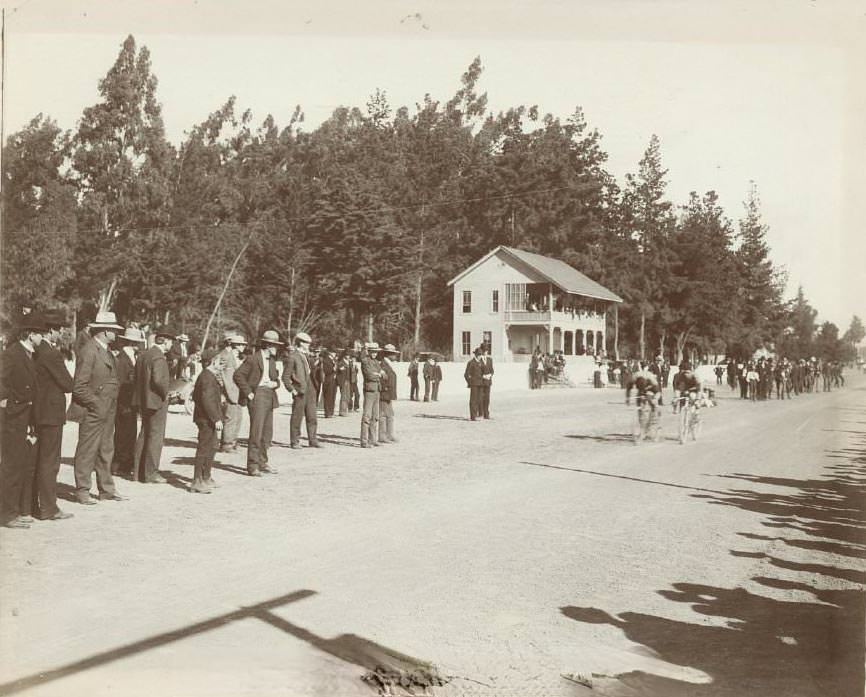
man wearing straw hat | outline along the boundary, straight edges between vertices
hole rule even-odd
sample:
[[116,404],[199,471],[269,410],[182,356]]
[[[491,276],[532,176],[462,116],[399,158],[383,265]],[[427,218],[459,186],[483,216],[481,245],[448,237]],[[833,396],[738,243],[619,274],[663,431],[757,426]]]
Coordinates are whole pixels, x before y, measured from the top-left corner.
[[35,478],[33,484],[33,514],[44,520],[60,520],[72,517],[71,513],[61,511],[57,505],[56,487],[60,463],[63,428],[66,420],[66,394],[72,392],[73,381],[62,355],[56,345],[60,337],[60,329],[67,323],[64,311],[47,311],[44,316],[47,329],[44,339],[35,350],[37,377],[39,385],[38,395],[35,404],[35,412],[37,427],[37,456]]
[[377,437],[380,406],[380,381],[384,373],[376,357],[380,349],[377,342],[367,342],[364,346],[364,353],[361,359],[361,369],[364,384],[363,389],[364,393],[360,440],[361,447],[366,448],[379,445]]
[[394,416],[393,401],[397,399],[396,382],[396,372],[389,360],[399,353],[392,344],[386,344],[380,353],[382,369],[383,374],[380,381],[380,406],[378,436],[378,443],[393,443],[398,442],[394,435]]
[[114,312],[100,311],[88,328],[92,340],[82,346],[76,366],[72,394],[74,403],[82,414],[79,423],[78,441],[74,458],[74,468],[77,500],[80,504],[91,505],[97,503],[90,495],[93,474],[95,471],[100,500],[125,500],[116,491],[111,469],[114,451],[114,429],[119,383],[115,359],[108,347],[114,341],[117,331],[124,328],[117,323]]
[[172,346],[176,333],[172,327],[163,327],[155,332],[154,344],[138,356],[136,362],[136,396],[138,408],[141,415],[141,428],[135,450],[137,459],[137,479],[142,482],[158,484],[167,482],[159,472],[159,468],[164,440],[168,409],[168,397],[170,386],[170,374],[166,355]]
[[301,422],[305,419],[309,446],[320,447],[317,437],[316,397],[316,386],[312,378],[312,371],[310,363],[309,349],[311,342],[311,337],[305,332],[299,332],[295,337],[295,350],[290,354],[283,376],[283,383],[288,391],[292,394],[293,400],[290,427],[290,441],[292,449],[300,449]]
[[0,406],[3,410],[2,429],[2,459],[0,463],[0,525],[10,528],[29,528],[30,520],[24,517],[21,510],[23,489],[28,479],[32,477],[37,437],[34,403],[38,395],[38,378],[33,356],[36,349],[42,341],[46,328],[41,316],[32,312],[19,319],[18,326],[18,339],[3,352],[0,379]]
[[240,397],[240,391],[234,380],[234,374],[241,363],[240,357],[247,345],[247,341],[241,334],[231,333],[226,336],[225,345],[220,355],[221,370],[220,374],[224,398],[223,415],[223,426],[221,438],[221,452],[230,453],[237,451],[237,442],[243,411],[239,403]]
[[276,352],[283,344],[276,330],[266,330],[259,341],[259,349],[246,359],[235,372],[233,378],[239,389],[241,404],[247,406],[250,417],[250,425],[247,454],[247,471],[250,476],[262,476],[262,473],[277,473],[275,469],[268,464],[268,451],[273,437],[273,411],[279,406],[276,391],[279,386],[279,372],[276,359]]
[[112,474],[119,475],[130,479],[134,478],[136,443],[138,428],[135,370],[138,352],[145,342],[145,336],[141,329],[134,327],[127,327],[123,334],[119,334],[116,339],[116,360],[118,371],[119,389],[115,422],[114,455],[112,466]]

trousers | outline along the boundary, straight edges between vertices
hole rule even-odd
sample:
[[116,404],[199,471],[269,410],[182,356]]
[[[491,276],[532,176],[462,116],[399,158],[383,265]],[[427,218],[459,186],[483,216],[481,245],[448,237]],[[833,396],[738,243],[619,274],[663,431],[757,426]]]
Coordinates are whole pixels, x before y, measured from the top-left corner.
[[62,425],[38,425],[37,430],[38,436],[36,464],[32,500],[32,514],[41,518],[50,518],[59,511],[56,500],[57,477],[59,473],[63,427]]
[[243,410],[240,405],[226,402],[223,407],[223,419],[222,446],[227,447],[235,446],[239,433],[243,414]]
[[361,444],[371,443],[377,441],[378,425],[380,410],[380,392],[369,392],[365,390],[364,395],[363,407],[360,438]]
[[168,404],[166,401],[158,410],[144,410],[142,414],[142,423],[136,448],[140,454],[139,459],[137,477],[139,481],[146,482],[153,480],[158,474],[164,440],[168,408]]
[[250,418],[250,427],[247,452],[247,470],[251,473],[258,471],[262,466],[268,466],[268,450],[271,444],[273,436],[273,413],[274,389],[266,387],[257,387],[253,401],[247,405]]
[[74,458],[74,468],[76,488],[76,495],[81,499],[88,497],[92,482],[92,476],[95,471],[98,490],[103,494],[112,495],[116,492],[111,470],[114,452],[114,433],[116,402],[116,395],[110,396],[103,395],[96,409],[88,409],[79,425],[78,441]]
[[4,415],[2,429],[2,459],[0,459],[0,525],[4,525],[21,515],[26,515],[21,510],[22,499],[24,495],[25,482],[29,476],[30,483],[29,491],[32,486],[32,475],[37,449],[26,440],[29,414],[29,408],[20,415],[10,417],[7,410]]
[[138,432],[138,418],[135,410],[130,407],[118,407],[115,423],[113,469],[116,473],[132,474],[135,468],[136,443]]
[[308,441],[310,445],[317,443],[317,424],[316,405],[313,398],[309,397],[305,394],[297,394],[293,396],[292,411],[290,422],[290,439],[291,445],[300,445],[301,425],[303,420],[306,422]]
[[380,397],[379,411],[378,436],[378,442],[397,442],[394,433],[394,411],[392,402],[388,401],[382,401]]
[[474,420],[482,415],[481,406],[481,394],[482,386],[470,386],[470,401],[469,405],[470,411],[470,418]]

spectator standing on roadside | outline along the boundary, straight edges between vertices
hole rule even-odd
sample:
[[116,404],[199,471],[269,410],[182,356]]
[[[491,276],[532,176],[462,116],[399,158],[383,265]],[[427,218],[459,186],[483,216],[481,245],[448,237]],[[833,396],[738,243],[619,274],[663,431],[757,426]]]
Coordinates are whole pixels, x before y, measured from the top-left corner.
[[394,435],[394,415],[393,402],[397,399],[396,382],[396,373],[389,359],[399,353],[392,344],[386,344],[380,353],[381,364],[383,373],[380,382],[380,415],[378,433],[378,443],[394,443],[398,441]]
[[334,415],[337,386],[336,363],[336,356],[334,352],[329,349],[322,349],[321,365],[323,388],[323,406],[325,418],[332,418]]
[[198,437],[194,463],[194,476],[189,489],[191,493],[209,494],[216,485],[212,478],[212,469],[213,461],[219,445],[219,433],[222,428],[222,406],[221,401],[222,389],[218,377],[222,372],[223,354],[214,350],[207,350],[202,354],[201,361],[203,368],[199,374],[193,389],[192,398],[194,405],[193,420],[198,429]]
[[410,382],[410,401],[419,401],[419,357],[417,353],[413,355],[408,368],[408,375]]
[[483,382],[480,394],[480,416],[487,420],[491,419],[489,410],[492,381],[494,370],[492,359],[490,355],[490,348],[488,344],[482,344],[481,349],[482,353],[481,357],[482,367],[482,380]]
[[94,471],[100,500],[125,500],[117,493],[111,471],[114,452],[114,429],[119,385],[116,362],[108,347],[116,336],[116,331],[124,329],[117,323],[114,312],[98,312],[95,320],[88,326],[92,339],[81,348],[75,370],[72,393],[73,403],[80,414],[78,441],[74,457],[74,468],[77,500],[80,504],[92,505],[97,502],[91,498],[90,491]]
[[37,347],[42,343],[46,328],[42,317],[32,312],[20,318],[18,325],[18,341],[13,342],[3,351],[0,372],[0,407],[3,411],[2,420],[2,458],[0,462],[0,526],[25,529],[30,527],[31,520],[21,514],[22,494],[27,482],[32,481],[37,442],[37,424],[34,404],[38,399],[38,380],[34,357]]
[[464,378],[470,391],[469,405],[470,417],[470,421],[475,421],[482,416],[481,394],[484,383],[483,374],[484,368],[481,348],[475,348],[473,357],[467,362],[464,374]]
[[379,350],[378,342],[367,342],[361,360],[361,368],[364,384],[364,396],[360,438],[360,442],[362,449],[379,445],[377,436],[379,425],[381,380],[383,373],[381,366],[375,357]]
[[240,391],[241,404],[248,407],[250,418],[250,425],[247,455],[247,474],[257,477],[265,473],[276,474],[277,470],[268,464],[268,450],[271,444],[273,435],[273,412],[278,406],[277,390],[280,378],[276,358],[277,350],[283,345],[276,330],[266,330],[259,341],[259,349],[245,359],[243,363],[235,372],[233,378]]
[[347,354],[348,350],[344,349],[339,354],[336,365],[336,380],[339,393],[339,408],[338,415],[342,417],[348,416],[348,412],[350,407],[351,396],[349,361]]
[[234,374],[241,363],[241,357],[247,346],[246,338],[242,335],[233,333],[226,337],[225,346],[222,350],[219,363],[221,370],[219,376],[224,397],[221,439],[221,451],[225,453],[232,453],[237,451],[237,440],[244,411],[240,405],[240,391],[234,380]]
[[283,374],[283,384],[292,395],[292,410],[290,424],[290,447],[294,449],[300,449],[301,422],[305,420],[309,447],[322,448],[317,437],[316,388],[312,378],[311,358],[309,352],[311,337],[305,332],[299,332],[295,337],[295,349],[290,355]]
[[135,370],[138,348],[146,342],[142,330],[129,326],[122,335],[118,335],[115,342],[119,385],[114,438],[114,454],[111,474],[133,479],[135,470],[136,446],[138,431],[138,411],[136,389]]
[[355,351],[353,348],[347,355],[349,368],[348,370],[349,388],[350,393],[349,406],[350,411],[358,412],[360,408],[361,404],[360,390],[358,384],[359,364],[355,356]]
[[36,444],[37,452],[35,475],[33,483],[31,514],[43,520],[60,520],[70,518],[73,514],[61,511],[57,505],[56,487],[60,463],[63,428],[66,420],[66,394],[72,391],[73,379],[57,346],[60,336],[60,329],[66,325],[65,313],[61,311],[49,311],[44,314],[46,333],[42,342],[36,347],[34,354],[38,386],[37,395],[34,404],[37,440]]
[[167,482],[159,471],[167,419],[170,376],[166,355],[171,348],[176,334],[174,328],[164,327],[155,332],[154,344],[138,356],[136,362],[136,398],[141,417],[141,428],[136,446],[137,462],[137,478],[140,482],[157,484]]

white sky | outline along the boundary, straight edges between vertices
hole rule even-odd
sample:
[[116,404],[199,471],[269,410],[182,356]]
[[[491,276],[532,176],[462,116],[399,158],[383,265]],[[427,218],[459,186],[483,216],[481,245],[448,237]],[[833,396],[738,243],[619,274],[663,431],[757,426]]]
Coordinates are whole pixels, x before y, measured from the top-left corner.
[[413,105],[427,92],[443,101],[452,96],[467,65],[479,54],[485,67],[479,88],[487,92],[491,111],[526,103],[564,118],[581,105],[591,126],[600,129],[612,174],[634,171],[652,133],[659,135],[673,202],[684,203],[690,190],[716,189],[730,218],[739,219],[750,179],[757,181],[774,261],[790,272],[789,295],[801,284],[819,314],[845,330],[853,313],[866,318],[866,199],[861,182],[866,137],[866,2],[764,1],[538,1],[534,2],[368,1],[364,3],[209,0],[0,0],[6,11],[6,133],[14,132],[40,111],[51,115],[64,128],[74,128],[83,108],[97,100],[97,82],[111,66],[127,33],[150,49],[168,135],[177,144],[186,130],[235,94],[241,109],[251,108],[258,123],[270,112],[284,126],[297,103],[306,111],[305,129],[311,130],[338,105],[362,106],[377,87],[387,91],[392,106]]

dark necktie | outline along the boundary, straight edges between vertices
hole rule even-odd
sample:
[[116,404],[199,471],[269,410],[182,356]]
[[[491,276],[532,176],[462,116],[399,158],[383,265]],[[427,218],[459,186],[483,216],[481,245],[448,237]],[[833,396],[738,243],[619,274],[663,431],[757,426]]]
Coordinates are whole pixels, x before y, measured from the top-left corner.
[[276,359],[273,357],[269,357],[269,377],[271,381],[278,381],[278,373],[276,365]]

